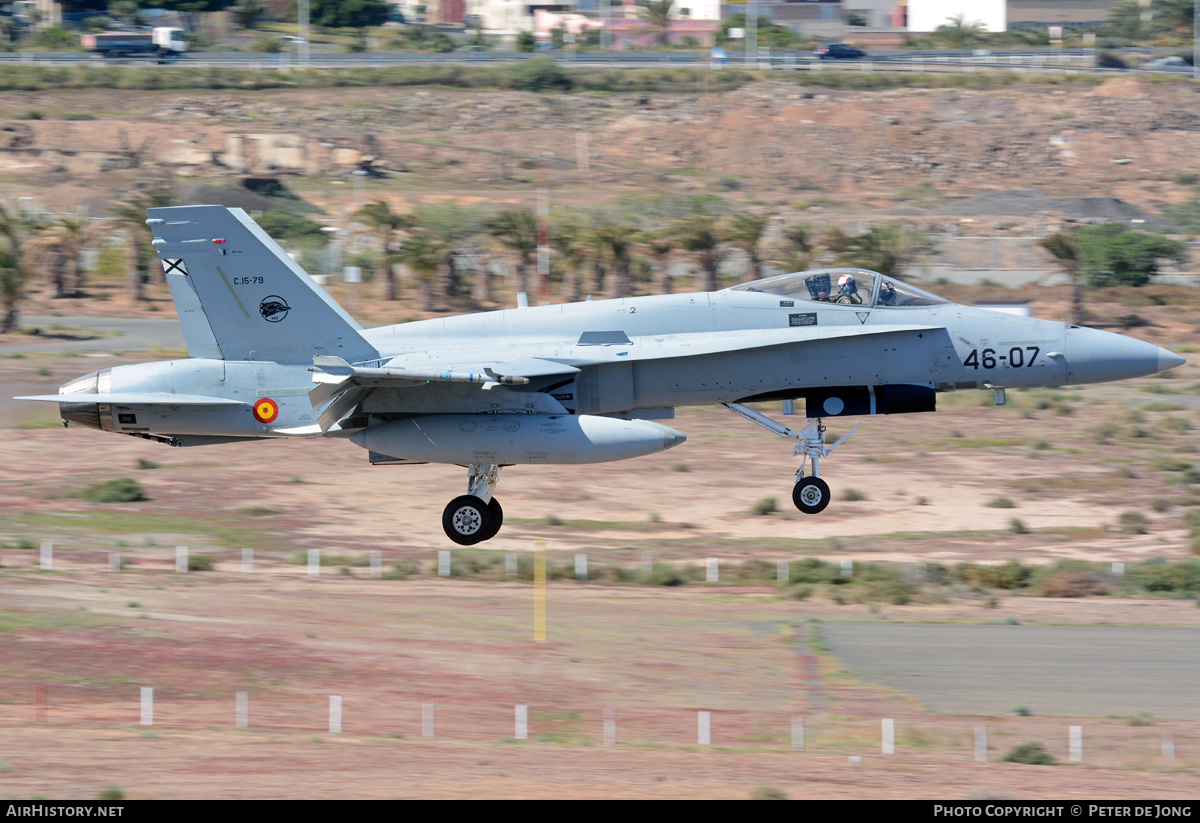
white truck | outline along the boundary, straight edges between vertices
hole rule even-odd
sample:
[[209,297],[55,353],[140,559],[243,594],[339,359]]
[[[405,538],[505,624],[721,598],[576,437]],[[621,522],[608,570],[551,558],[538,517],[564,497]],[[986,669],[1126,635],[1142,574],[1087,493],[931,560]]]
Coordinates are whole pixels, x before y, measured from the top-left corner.
[[183,30],[177,28],[160,27],[151,29],[131,31],[110,31],[83,35],[81,39],[82,46],[107,58],[138,56],[156,57],[161,58],[179,56],[187,51],[187,44],[182,37]]

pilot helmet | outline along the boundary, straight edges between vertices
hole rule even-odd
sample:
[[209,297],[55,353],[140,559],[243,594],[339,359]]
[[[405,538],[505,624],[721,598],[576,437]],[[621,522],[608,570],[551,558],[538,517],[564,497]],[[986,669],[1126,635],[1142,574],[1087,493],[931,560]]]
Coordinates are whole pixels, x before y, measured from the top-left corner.
[[839,277],[838,284],[840,293],[849,295],[857,293],[857,286],[855,278],[851,274],[847,273]]

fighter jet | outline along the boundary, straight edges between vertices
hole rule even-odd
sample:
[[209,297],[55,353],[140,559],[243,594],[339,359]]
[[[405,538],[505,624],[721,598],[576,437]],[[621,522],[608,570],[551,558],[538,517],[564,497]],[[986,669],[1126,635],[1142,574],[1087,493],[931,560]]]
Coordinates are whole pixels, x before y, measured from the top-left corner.
[[[646,455],[681,445],[686,435],[664,424],[679,406],[717,404],[792,442],[799,461],[792,498],[800,512],[819,513],[830,503],[830,488],[820,476],[820,463],[849,436],[827,445],[825,419],[934,411],[939,392],[986,389],[1003,402],[1005,389],[1107,382],[1152,374],[1179,366],[1185,359],[1155,345],[1113,333],[959,305],[896,279],[861,269],[824,269],[784,274],[716,291],[532,306],[437,319],[366,329],[357,323],[243,211],[216,205],[150,209],[148,222],[175,301],[190,358],[105,368],[63,384],[58,394],[20,398],[57,402],[64,422],[184,447],[278,438],[340,438],[364,449],[371,464],[450,463],[467,468],[467,494],[453,498],[442,513],[445,533],[455,544],[470,545],[495,537],[504,519],[495,491],[503,466],[601,463]],[[798,398],[804,401],[806,424],[796,431],[744,404],[782,400],[785,416]]]

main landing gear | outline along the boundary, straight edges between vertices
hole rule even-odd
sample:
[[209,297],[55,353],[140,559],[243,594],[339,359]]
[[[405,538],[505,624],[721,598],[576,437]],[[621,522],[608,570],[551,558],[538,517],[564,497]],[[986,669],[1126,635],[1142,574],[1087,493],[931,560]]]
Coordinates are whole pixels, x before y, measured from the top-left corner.
[[[798,441],[792,455],[802,455],[802,461],[797,473],[792,495],[793,503],[799,511],[808,514],[815,514],[824,510],[830,502],[830,488],[819,476],[819,459],[827,456],[862,425],[856,426],[829,447],[825,445],[825,427],[820,418],[810,418],[807,424],[801,431],[797,432],[741,404],[729,403],[722,406],[738,415],[782,437],[790,438]],[[812,460],[812,474],[806,476],[806,465],[810,456]]]
[[503,510],[498,501],[492,496],[499,477],[499,466],[494,464],[470,464],[468,479],[468,494],[456,498],[447,505],[443,514],[443,527],[446,534],[453,542],[462,545],[471,545],[491,539],[497,534],[503,522]]

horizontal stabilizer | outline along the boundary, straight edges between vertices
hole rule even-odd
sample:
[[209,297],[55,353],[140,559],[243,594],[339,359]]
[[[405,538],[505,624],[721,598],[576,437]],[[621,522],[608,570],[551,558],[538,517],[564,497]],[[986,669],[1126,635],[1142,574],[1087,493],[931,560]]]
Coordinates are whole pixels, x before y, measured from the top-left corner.
[[116,405],[181,405],[204,406],[243,406],[248,404],[241,401],[232,399],[198,395],[176,394],[164,392],[126,392],[122,393],[96,393],[86,394],[80,393],[45,395],[15,397],[14,399],[23,400],[68,403],[100,403]]

